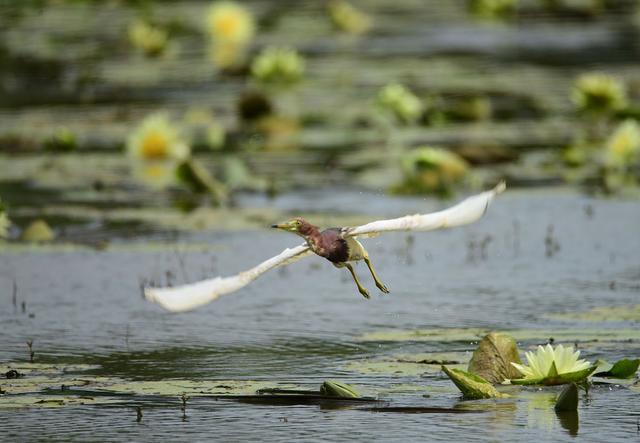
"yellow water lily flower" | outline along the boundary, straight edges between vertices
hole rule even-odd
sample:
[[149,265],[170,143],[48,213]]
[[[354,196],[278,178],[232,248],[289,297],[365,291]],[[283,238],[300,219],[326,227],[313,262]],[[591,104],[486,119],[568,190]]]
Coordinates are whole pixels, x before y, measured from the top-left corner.
[[251,72],[254,78],[262,83],[282,86],[295,84],[301,80],[304,72],[304,60],[295,49],[278,47],[269,47],[265,49],[256,57],[251,66]]
[[528,366],[512,362],[511,364],[523,375],[522,379],[511,380],[512,383],[520,381],[523,384],[531,383],[554,384],[559,384],[571,381],[577,381],[581,378],[585,378],[596,368],[585,360],[579,360],[580,351],[575,351],[572,346],[564,347],[563,345],[559,345],[554,348],[549,343],[545,346],[538,346],[536,352],[526,352],[525,354],[528,362]]
[[249,44],[255,33],[255,23],[252,13],[246,8],[237,3],[230,1],[220,1],[213,4],[207,16],[207,28],[212,38],[217,41],[231,42],[243,44]]
[[172,124],[167,114],[163,112],[152,115],[146,118],[130,135],[127,140],[127,152],[134,158],[144,160],[183,160],[189,157],[190,153],[190,147],[183,138],[180,128]]
[[410,123],[418,119],[423,112],[424,108],[422,102],[409,89],[402,85],[397,83],[393,83],[387,85],[380,90],[377,98],[377,102],[380,107],[394,115],[399,120],[406,123]]
[[177,174],[178,162],[170,160],[161,160],[143,161],[137,160],[132,163],[131,167],[136,180],[147,187],[154,190],[159,190],[167,188],[173,185],[177,184]]
[[617,166],[624,167],[637,160],[640,155],[640,125],[632,120],[626,120],[618,126],[614,132],[609,138],[606,143],[605,152],[605,161],[608,166]]
[[613,77],[603,73],[590,73],[582,75],[578,78],[573,88],[571,95],[572,100],[578,109],[582,111],[597,112],[608,112],[620,110],[626,106],[627,102],[627,96],[624,84]]

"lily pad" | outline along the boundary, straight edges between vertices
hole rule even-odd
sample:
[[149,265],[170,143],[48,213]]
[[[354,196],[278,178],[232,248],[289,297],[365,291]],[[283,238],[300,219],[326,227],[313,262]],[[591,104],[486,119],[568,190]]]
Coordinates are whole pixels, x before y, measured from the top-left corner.
[[[557,342],[613,342],[633,340],[640,340],[640,329],[601,329],[525,329],[500,331],[511,336],[518,341],[547,342],[551,337]],[[474,328],[440,328],[442,329],[385,330],[366,333],[359,337],[358,341],[371,342],[475,342],[491,331],[486,329]]]
[[448,368],[444,365],[442,365],[442,369],[449,377],[452,381],[460,390],[463,394],[464,398],[471,399],[501,398],[507,396],[497,391],[493,385],[483,378],[477,375],[458,369]]
[[640,322],[640,304],[630,306],[598,307],[590,310],[578,312],[571,312],[549,315],[551,318],[563,320],[574,320],[598,322],[615,321],[633,321]]
[[496,332],[491,332],[483,338],[474,352],[468,367],[468,372],[478,375],[482,377],[491,383],[501,383],[505,380],[519,377],[520,375],[516,368],[511,365],[511,362],[521,363],[518,347],[515,339],[507,334]]
[[599,372],[593,374],[594,376],[616,378],[621,378],[621,379],[634,377],[640,365],[640,359],[622,359],[613,364],[611,364],[603,360],[598,360],[598,368]]
[[359,337],[359,341],[372,342],[392,342],[396,341],[400,342],[407,341],[425,342],[454,341],[472,341],[477,340],[489,331],[477,328],[442,328],[440,329],[430,329],[400,330],[396,329],[379,331],[366,333]]
[[358,361],[353,361],[346,364],[345,369],[365,374],[387,374],[404,377],[417,376],[425,374],[436,374],[440,372],[442,364],[453,365],[457,368],[462,369],[466,367],[467,358],[466,353],[422,353],[418,354],[402,354],[381,359],[366,359]]

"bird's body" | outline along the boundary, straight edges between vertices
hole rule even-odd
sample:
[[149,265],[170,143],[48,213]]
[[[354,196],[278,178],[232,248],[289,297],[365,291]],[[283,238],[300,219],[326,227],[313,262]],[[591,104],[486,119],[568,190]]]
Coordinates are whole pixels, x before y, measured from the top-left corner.
[[409,215],[393,219],[376,221],[357,227],[331,228],[322,230],[301,218],[295,218],[286,222],[271,226],[295,234],[305,239],[305,243],[293,248],[288,248],[279,254],[246,271],[227,277],[218,277],[177,287],[159,288],[144,288],[145,297],[172,311],[185,311],[210,302],[222,295],[237,291],[271,269],[294,262],[312,253],[316,254],[328,260],[338,268],[346,267],[351,274],[360,292],[364,297],[369,298],[368,290],[363,287],[355,273],[351,262],[364,260],[379,290],[384,293],[389,292],[386,286],[381,282],[374,269],[367,251],[359,241],[357,237],[368,237],[391,231],[425,231],[459,226],[471,223],[482,217],[495,196],[504,191],[506,185],[502,182],[493,189],[471,197],[450,208],[433,213]]
[[386,286],[382,284],[373,268],[367,252],[361,243],[354,237],[348,235],[348,228],[329,228],[322,231],[317,227],[301,218],[296,218],[286,223],[273,225],[272,227],[294,232],[303,237],[312,252],[328,260],[338,268],[346,267],[350,272],[357,286],[359,291],[365,298],[369,298],[370,296],[366,288],[364,288],[357,277],[353,268],[349,262],[363,260],[365,261],[373,277],[377,287],[384,293],[389,292]]

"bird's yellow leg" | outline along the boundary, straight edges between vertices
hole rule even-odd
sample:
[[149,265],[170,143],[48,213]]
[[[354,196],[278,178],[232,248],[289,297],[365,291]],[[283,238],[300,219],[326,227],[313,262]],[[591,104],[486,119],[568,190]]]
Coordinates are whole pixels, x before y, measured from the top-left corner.
[[368,256],[364,256],[364,260],[371,273],[377,287],[384,293],[389,293],[389,291],[387,287],[382,283],[376,273]]
[[345,267],[349,270],[357,286],[359,291],[365,298],[369,299],[370,297],[368,290],[364,287],[363,287],[358,278],[351,264],[349,263],[344,263]]

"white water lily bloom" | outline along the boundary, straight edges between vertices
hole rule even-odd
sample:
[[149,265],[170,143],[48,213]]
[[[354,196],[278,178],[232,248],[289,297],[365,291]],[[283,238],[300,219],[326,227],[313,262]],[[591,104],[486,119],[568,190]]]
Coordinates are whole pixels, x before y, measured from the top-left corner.
[[207,16],[207,26],[210,34],[215,41],[220,42],[232,42],[238,44],[245,45],[249,43],[255,34],[255,24],[253,16],[249,10],[237,3],[230,1],[215,2]]
[[529,366],[522,365],[512,362],[511,364],[522,373],[525,379],[530,379],[535,380],[550,377],[555,377],[559,375],[581,371],[590,368],[591,364],[585,360],[579,360],[580,351],[574,351],[572,346],[566,347],[559,345],[555,348],[548,344],[545,346],[538,346],[537,352],[527,352],[525,353]]
[[164,113],[157,113],[146,118],[137,129],[132,132],[127,140],[127,150],[130,156],[136,159],[155,161],[162,160],[175,160],[182,161],[189,157],[190,153],[189,146],[182,137],[181,130],[170,122],[168,115]]

